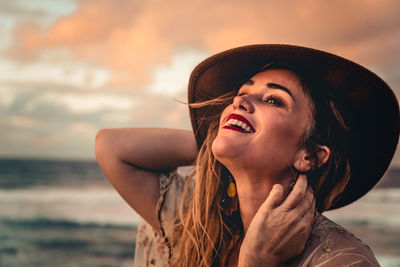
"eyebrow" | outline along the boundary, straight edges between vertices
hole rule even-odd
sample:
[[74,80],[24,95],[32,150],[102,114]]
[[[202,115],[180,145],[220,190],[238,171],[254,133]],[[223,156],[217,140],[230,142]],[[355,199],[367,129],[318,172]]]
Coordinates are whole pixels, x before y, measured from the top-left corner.
[[[295,99],[293,95],[289,89],[281,85],[274,83],[267,83],[266,85],[268,88],[275,89],[283,90],[284,91],[291,96],[294,101]],[[251,85],[250,86],[254,85],[254,81],[250,79],[243,84],[247,85]]]
[[254,81],[250,79],[248,80],[245,82],[244,81],[244,85],[251,85],[249,86],[254,85]]
[[284,91],[290,95],[293,99],[294,100],[293,94],[292,94],[290,90],[283,86],[275,83],[268,83],[265,85],[269,88],[274,89],[279,89]]

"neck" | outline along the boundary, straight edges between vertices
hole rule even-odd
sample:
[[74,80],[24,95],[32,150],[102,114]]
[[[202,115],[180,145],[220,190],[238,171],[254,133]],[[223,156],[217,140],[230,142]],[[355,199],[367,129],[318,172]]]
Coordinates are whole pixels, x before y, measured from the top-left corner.
[[285,187],[283,188],[288,188],[292,178],[294,176],[290,174],[278,176],[254,175],[249,175],[246,173],[236,173],[232,175],[234,175],[235,179],[240,206],[240,213],[244,229],[244,234],[246,234],[247,230],[255,215],[258,211],[260,207],[267,198],[274,184],[280,183]]

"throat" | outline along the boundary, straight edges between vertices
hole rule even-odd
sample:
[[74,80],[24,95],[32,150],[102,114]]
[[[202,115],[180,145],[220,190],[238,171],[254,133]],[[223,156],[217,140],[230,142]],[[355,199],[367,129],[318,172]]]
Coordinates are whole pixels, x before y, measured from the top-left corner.
[[240,205],[239,206],[240,210],[240,214],[243,225],[244,234],[246,233],[249,226],[255,215],[258,211],[260,207],[264,202],[267,198],[270,192],[275,181],[270,183],[265,180],[261,180],[257,182],[249,182],[249,180],[236,179],[237,189],[238,196]]

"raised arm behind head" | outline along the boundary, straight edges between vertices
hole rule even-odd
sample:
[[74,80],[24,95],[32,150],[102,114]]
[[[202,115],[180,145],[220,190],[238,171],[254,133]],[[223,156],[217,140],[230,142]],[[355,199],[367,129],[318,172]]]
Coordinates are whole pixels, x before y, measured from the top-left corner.
[[159,225],[157,220],[156,209],[157,203],[160,196],[159,173],[165,170],[194,163],[197,153],[197,149],[194,137],[192,131],[175,129],[153,128],[119,128],[115,129],[103,129],[97,133],[95,146],[96,158],[102,170],[108,179],[126,202],[146,221],[159,233]]

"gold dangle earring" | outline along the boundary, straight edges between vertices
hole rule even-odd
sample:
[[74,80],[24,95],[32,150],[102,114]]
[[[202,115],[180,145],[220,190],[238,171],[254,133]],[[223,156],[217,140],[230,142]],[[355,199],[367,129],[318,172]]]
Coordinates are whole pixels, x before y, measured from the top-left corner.
[[227,188],[226,191],[227,199],[225,196],[222,201],[223,205],[224,214],[228,216],[231,216],[234,211],[238,210],[238,199],[236,185],[231,175],[228,176],[229,180],[229,183]]
[[231,198],[235,197],[235,196],[237,193],[236,186],[231,176],[229,176],[229,181],[230,179],[228,187],[226,191],[227,195]]

